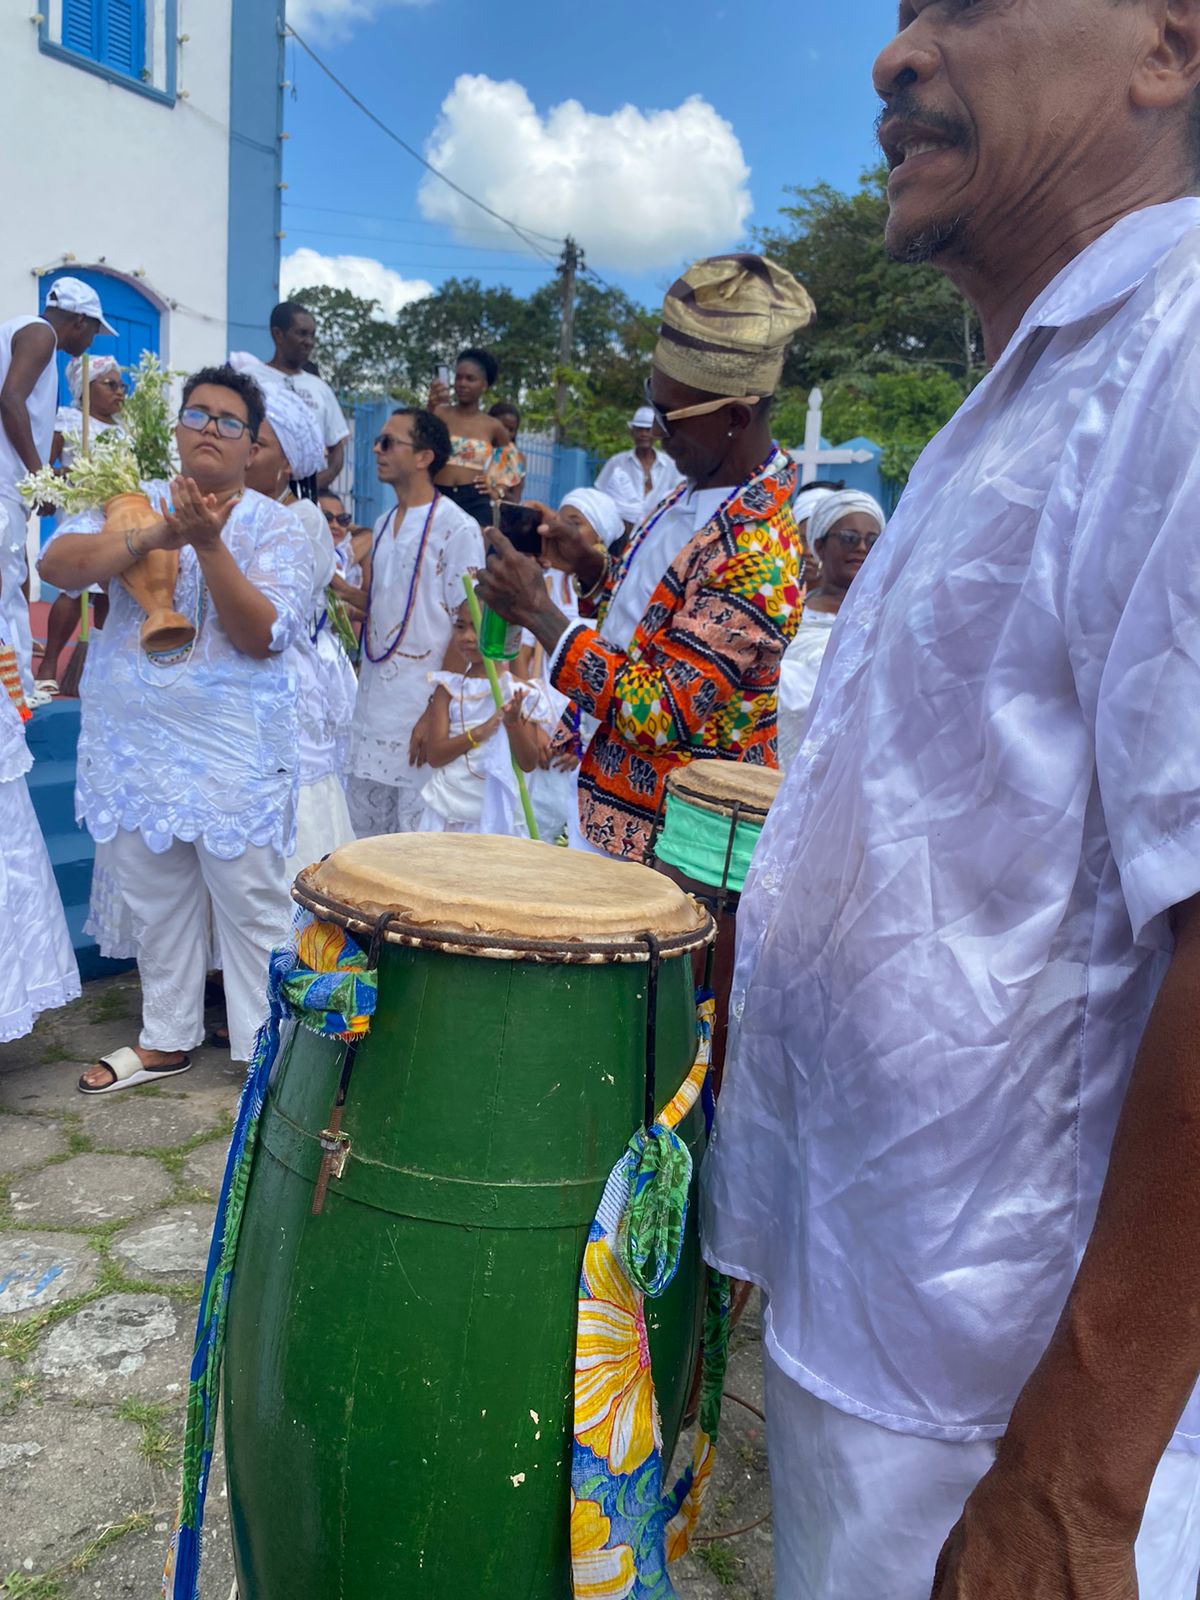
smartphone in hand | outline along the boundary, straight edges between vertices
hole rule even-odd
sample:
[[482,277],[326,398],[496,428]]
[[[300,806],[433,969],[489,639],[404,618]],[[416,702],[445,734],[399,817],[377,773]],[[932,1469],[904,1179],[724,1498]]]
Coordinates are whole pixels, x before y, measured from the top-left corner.
[[537,557],[542,554],[542,539],[538,530],[543,520],[543,513],[539,508],[506,502],[500,505],[498,526],[519,553]]

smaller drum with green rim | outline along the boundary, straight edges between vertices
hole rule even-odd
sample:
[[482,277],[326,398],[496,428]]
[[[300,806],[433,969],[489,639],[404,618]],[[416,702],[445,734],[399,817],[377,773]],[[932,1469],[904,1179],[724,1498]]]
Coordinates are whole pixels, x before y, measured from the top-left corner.
[[736,762],[709,760],[679,768],[668,777],[664,823],[655,847],[656,858],[671,865],[692,882],[711,891],[738,894],[744,886],[750,862],[768,812],[783,778],[778,770]]

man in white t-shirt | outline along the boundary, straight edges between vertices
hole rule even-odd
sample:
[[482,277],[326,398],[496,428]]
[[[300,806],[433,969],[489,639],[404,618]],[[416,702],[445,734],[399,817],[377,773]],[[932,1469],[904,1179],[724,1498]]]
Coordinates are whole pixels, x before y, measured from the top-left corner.
[[840,610],[800,744],[760,840],[739,910],[729,1063],[703,1183],[707,1259],[765,1290],[766,1428],[772,1480],[777,1593],[799,1600],[1196,1600],[1200,1555],[1200,725],[1200,568],[1195,546],[1200,400],[1200,11],[1194,6],[1061,0],[963,7],[902,1],[897,32],[874,66],[889,179],[888,249],[898,261],[932,261],[971,299],[983,330],[988,374],[918,460],[897,511]]
[[236,370],[247,371],[266,392],[271,386],[285,387],[297,395],[316,413],[326,449],[326,463],[317,476],[317,488],[325,488],[335,480],[344,465],[345,445],[350,430],[332,387],[310,369],[317,337],[316,322],[310,311],[298,302],[285,300],[273,308],[270,318],[270,331],[275,351],[268,363],[242,352],[235,353],[230,360]]
[[633,447],[613,456],[606,461],[597,478],[595,487],[610,495],[616,502],[627,525],[636,528],[683,479],[672,458],[657,448],[654,411],[649,405],[638,408],[629,424]]
[[451,447],[446,423],[428,411],[405,407],[395,411],[374,443],[378,477],[396,493],[397,505],[376,523],[370,552],[364,562],[365,605],[360,678],[346,763],[350,818],[358,838],[416,830],[424,808],[420,790],[430,775],[413,746],[414,731],[430,700],[429,673],[441,670],[454,618],[465,599],[462,576],[483,567],[485,554],[480,525],[434,487],[433,479],[449,459]]
[[115,332],[105,320],[98,293],[82,281],[70,277],[58,279],[48,292],[42,316],[18,316],[0,324],[0,619],[6,620],[27,696],[34,692],[31,664],[32,647],[27,604],[22,588],[28,574],[25,543],[29,509],[17,491],[17,484],[30,472],[38,471],[49,460],[57,407],[58,381],[55,356],[59,348],[76,357],[86,352],[98,334]]

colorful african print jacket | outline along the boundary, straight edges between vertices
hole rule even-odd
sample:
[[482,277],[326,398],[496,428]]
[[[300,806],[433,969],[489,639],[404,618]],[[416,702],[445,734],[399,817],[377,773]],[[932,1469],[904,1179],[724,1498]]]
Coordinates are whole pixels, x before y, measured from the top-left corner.
[[[595,629],[580,629],[568,642],[551,676],[554,686],[602,724],[583,755],[579,778],[581,824],[588,841],[617,857],[639,861],[646,855],[667,774],[694,759],[719,758],[776,766],[776,699],[780,660],[800,621],[799,539],[791,508],[796,468],[778,449],[761,471],[683,547],[657,586],[627,654],[609,647]],[[601,622],[614,594],[610,583],[595,607]]]

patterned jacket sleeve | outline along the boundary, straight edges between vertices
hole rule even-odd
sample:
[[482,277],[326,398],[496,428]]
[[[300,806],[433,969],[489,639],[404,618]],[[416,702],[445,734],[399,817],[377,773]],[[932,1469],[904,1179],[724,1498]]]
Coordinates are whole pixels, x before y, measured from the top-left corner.
[[696,570],[688,574],[684,595],[668,626],[658,631],[665,617],[655,615],[655,600],[643,620],[642,631],[654,637],[642,661],[608,646],[596,631],[582,628],[571,638],[553,674],[553,685],[602,722],[610,723],[628,744],[652,751],[689,742],[751,680],[762,677],[785,650],[798,599],[795,551],[782,555],[770,552],[757,523],[743,529],[733,556],[700,557]]

